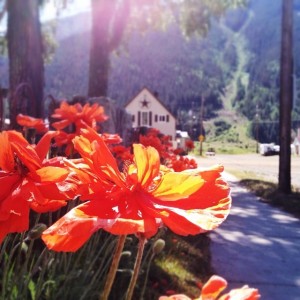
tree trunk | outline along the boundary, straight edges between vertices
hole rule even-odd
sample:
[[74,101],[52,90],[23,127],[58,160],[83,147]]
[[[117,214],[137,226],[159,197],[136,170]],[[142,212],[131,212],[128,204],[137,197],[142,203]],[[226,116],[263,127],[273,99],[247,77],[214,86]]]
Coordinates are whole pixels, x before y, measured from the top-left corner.
[[278,189],[282,192],[287,194],[291,192],[291,115],[293,92],[293,19],[293,0],[282,0],[282,29],[281,52],[280,90],[280,146],[279,169],[279,180]]
[[115,6],[115,0],[92,0],[92,26],[91,45],[90,52],[89,73],[89,77],[88,96],[93,97],[106,96],[107,92],[108,81],[109,63],[109,43],[110,37],[109,33],[110,24],[112,20],[113,11]]
[[98,97],[107,95],[108,81],[110,62],[110,52],[119,45],[128,19],[130,8],[130,0],[125,0],[121,2],[116,0],[91,0],[92,12],[92,29],[89,66],[89,76],[88,97]]
[[9,79],[10,101],[10,114],[11,126],[13,129],[16,125],[15,119],[17,114],[21,112],[39,118],[44,117],[43,90],[44,84],[43,48],[42,43],[41,28],[39,18],[39,0],[9,0],[7,3],[8,16],[7,27],[7,33],[9,64]]

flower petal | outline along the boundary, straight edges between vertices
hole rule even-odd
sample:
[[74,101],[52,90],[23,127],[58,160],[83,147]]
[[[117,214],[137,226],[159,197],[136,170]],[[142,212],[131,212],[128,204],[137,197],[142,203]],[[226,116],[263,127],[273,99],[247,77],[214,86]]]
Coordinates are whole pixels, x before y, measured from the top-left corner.
[[227,294],[221,297],[219,300],[256,300],[260,299],[260,295],[258,290],[253,288],[249,288],[248,286],[244,286],[244,287],[238,289],[234,289],[232,290]]
[[74,140],[74,146],[75,148],[93,171],[104,181],[111,181],[115,182],[118,186],[124,186],[124,176],[120,172],[116,161],[111,152],[101,137],[93,130],[93,129],[89,128],[81,131],[85,136],[76,137]]
[[160,165],[160,160],[159,155],[156,149],[152,147],[147,147],[147,148],[140,144],[135,144],[133,145],[134,153],[134,160],[136,164],[138,173],[138,181],[142,186],[147,187],[159,173]]
[[51,250],[67,252],[73,252],[77,251],[80,247],[84,245],[94,232],[98,230],[97,223],[97,217],[92,217],[85,214],[80,209],[80,205],[70,211],[50,227],[42,233],[42,239],[48,248]]
[[9,141],[13,150],[24,165],[30,170],[35,170],[39,168],[40,168],[42,162],[35,150],[22,135],[21,133],[14,131],[7,131],[9,139]]
[[47,133],[43,135],[43,136],[38,143],[35,148],[35,150],[40,159],[43,160],[46,156],[50,149],[50,147],[51,139],[58,135],[60,133],[56,131],[48,131]]
[[3,171],[0,170],[0,187],[1,185],[0,194],[0,202],[3,198],[4,199],[11,193],[13,193],[14,189],[20,184],[21,180],[21,178],[19,174],[11,173],[7,173]]
[[170,173],[165,174],[162,178],[160,185],[158,187],[153,193],[154,196],[162,200],[167,201],[178,200],[186,198],[200,189],[204,185],[204,181],[201,177],[196,175],[192,175],[185,173],[170,172]]
[[63,168],[58,167],[46,166],[48,167],[43,167],[32,173],[30,173],[30,177],[31,177],[38,182],[55,182],[62,181],[68,177],[69,171]]
[[50,125],[53,127],[57,130],[61,130],[70,125],[71,123],[72,125],[72,122],[68,120],[63,120],[61,121],[54,122]]
[[187,296],[183,294],[175,294],[177,295],[165,296],[161,296],[160,295],[159,300],[193,300]]
[[42,119],[31,117],[27,115],[19,114],[18,113],[16,120],[19,125],[22,126],[36,129],[37,132],[41,132],[42,133],[48,131],[48,127],[47,126]]
[[0,199],[0,244],[7,234],[17,232],[22,232],[28,229],[29,223],[29,203],[26,198],[26,195],[22,192],[21,185],[16,188],[14,192],[4,199]]
[[14,157],[10,142],[9,141],[8,133],[5,131],[4,131],[0,133],[0,146],[1,144],[0,151],[0,168],[5,171],[10,172],[11,172],[14,170],[15,160],[14,162]]
[[217,298],[220,294],[227,286],[227,281],[223,278],[219,276],[215,275],[214,275],[203,285],[200,299],[203,300],[210,300],[217,299]]

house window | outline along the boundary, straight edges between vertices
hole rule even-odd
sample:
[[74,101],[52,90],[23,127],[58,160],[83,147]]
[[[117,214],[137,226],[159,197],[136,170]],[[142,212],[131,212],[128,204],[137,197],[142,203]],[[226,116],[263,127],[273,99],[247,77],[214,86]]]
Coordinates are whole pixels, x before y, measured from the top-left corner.
[[166,122],[169,122],[169,115],[166,115]]
[[159,117],[159,121],[164,122],[165,122],[165,116],[164,115],[160,115]]
[[139,124],[137,124],[139,128],[141,125],[141,113],[142,112],[138,111],[138,122],[137,123]]
[[148,112],[142,112],[142,116],[141,125],[143,126],[147,126],[148,124]]
[[132,115],[132,121],[134,124],[135,120],[135,115]]
[[156,122],[158,122],[158,115],[156,113],[154,120]]

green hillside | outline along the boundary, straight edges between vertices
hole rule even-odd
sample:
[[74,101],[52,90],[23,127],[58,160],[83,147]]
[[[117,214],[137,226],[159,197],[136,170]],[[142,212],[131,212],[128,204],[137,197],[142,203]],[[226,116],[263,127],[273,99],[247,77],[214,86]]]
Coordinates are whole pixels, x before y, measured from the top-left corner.
[[[151,90],[158,93],[159,97],[178,119],[178,129],[187,130],[196,141],[201,131],[201,121],[203,121],[207,142],[216,140],[238,145],[244,149],[257,138],[262,142],[278,142],[279,96],[279,76],[281,1],[273,0],[271,6],[269,0],[251,0],[246,8],[230,11],[218,21],[214,20],[210,31],[206,38],[184,37],[177,25],[173,24],[164,31],[154,30],[142,34],[135,32],[125,38],[124,43],[111,56],[111,67],[108,96],[121,105],[137,94],[142,87],[146,86]],[[45,67],[47,81],[46,92],[61,98],[69,98],[76,94],[85,95],[87,90],[87,74],[89,46],[89,28],[78,33],[68,34],[68,30],[73,30],[69,20],[63,20],[58,26],[57,32],[64,32],[64,36],[59,38],[57,50],[51,63]],[[293,114],[293,127],[294,131],[300,124],[300,102],[299,98],[300,80],[300,61],[295,54],[295,79],[297,93],[294,101]],[[300,0],[295,0],[295,53],[300,52],[300,24],[299,20]],[[87,20],[86,16],[78,17],[82,20]],[[203,110],[200,109],[203,98]]]

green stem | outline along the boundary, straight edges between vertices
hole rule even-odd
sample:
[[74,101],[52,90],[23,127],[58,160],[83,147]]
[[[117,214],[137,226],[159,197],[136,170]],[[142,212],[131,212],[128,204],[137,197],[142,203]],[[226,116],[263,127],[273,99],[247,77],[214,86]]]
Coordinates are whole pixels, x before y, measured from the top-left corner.
[[126,238],[126,235],[121,235],[118,240],[116,248],[111,265],[108,273],[103,292],[100,297],[100,300],[107,300],[111,290],[116,274],[121,256],[124,246]]
[[132,277],[127,291],[126,300],[131,300],[133,295],[134,288],[136,284],[139,273],[143,255],[145,245],[147,241],[146,237],[144,235],[140,235],[139,237],[139,241],[138,250],[135,263]]
[[146,289],[147,284],[149,275],[150,267],[153,259],[155,255],[155,253],[152,253],[150,258],[148,262],[145,278],[143,286],[141,293],[140,300],[143,300],[145,291]]

